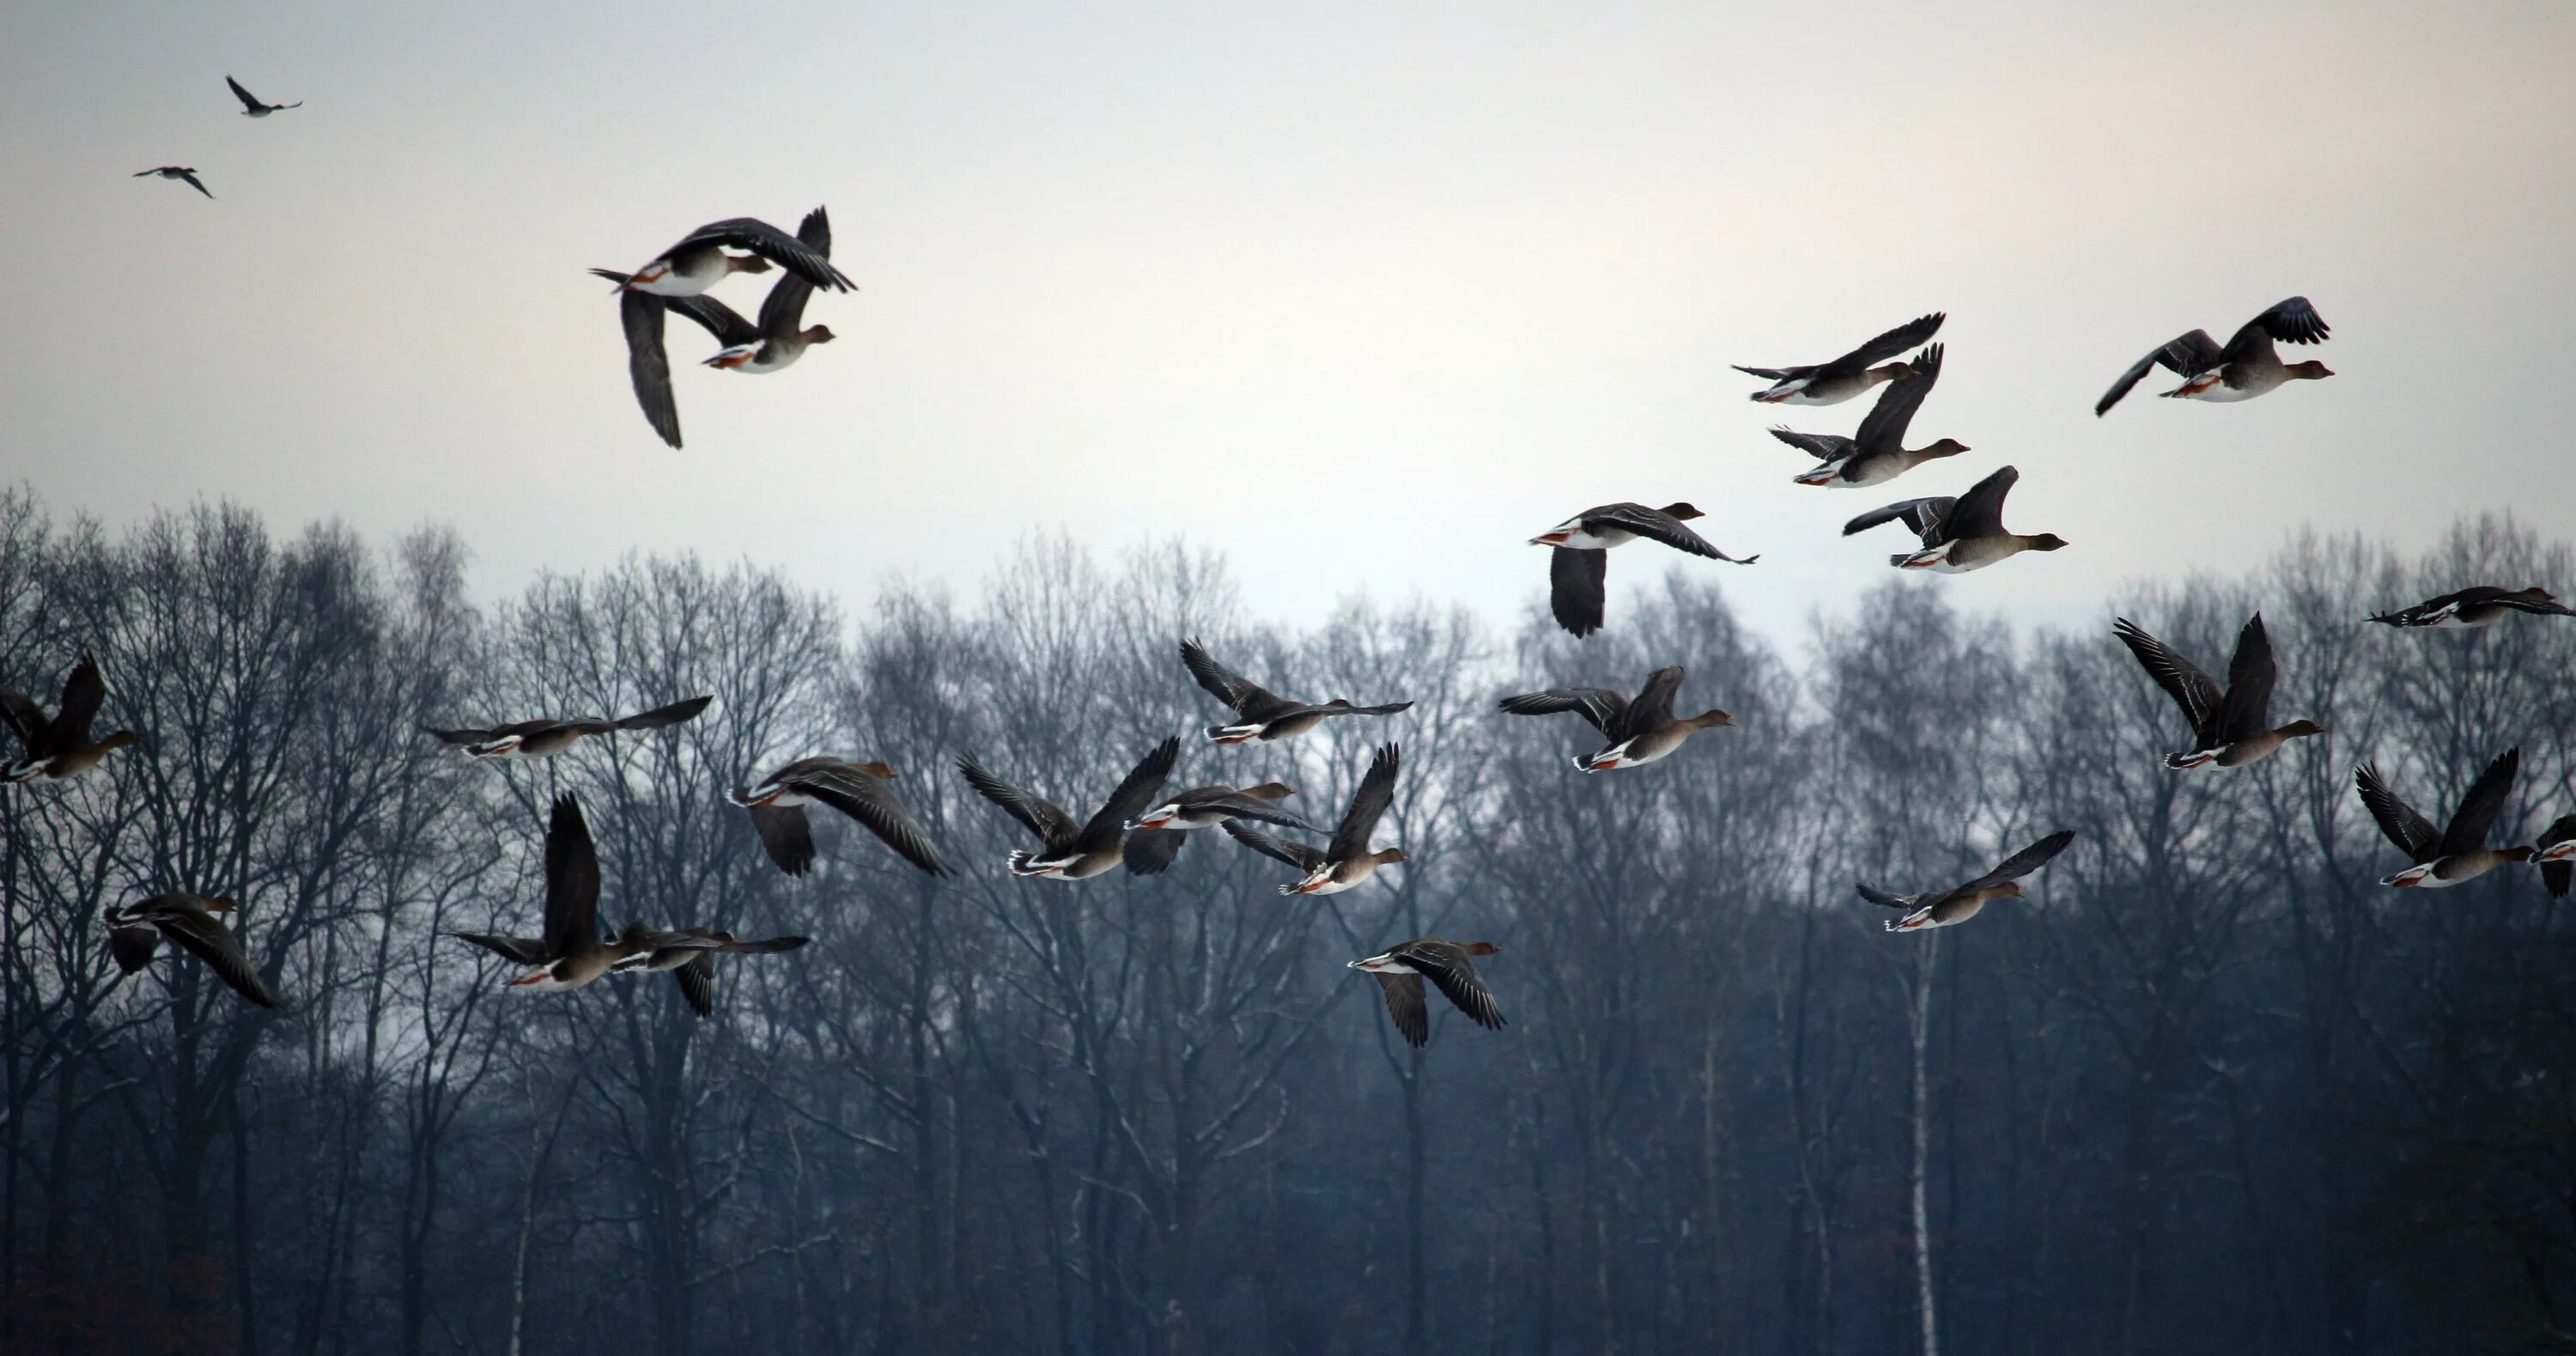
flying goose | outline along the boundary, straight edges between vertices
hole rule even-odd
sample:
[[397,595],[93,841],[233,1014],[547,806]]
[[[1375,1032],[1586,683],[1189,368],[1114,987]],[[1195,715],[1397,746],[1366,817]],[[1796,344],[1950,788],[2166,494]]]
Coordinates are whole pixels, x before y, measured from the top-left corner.
[[1668,666],[1651,672],[1633,703],[1614,690],[1599,688],[1565,688],[1508,696],[1500,701],[1500,710],[1517,715],[1544,715],[1572,711],[1578,713],[1610,742],[1600,751],[1574,758],[1575,766],[1588,773],[1634,767],[1666,757],[1697,731],[1733,724],[1730,713],[1713,708],[1697,716],[1675,718],[1671,707],[1685,670],[1680,666]]
[[828,290],[852,290],[853,284],[824,257],[800,240],[763,221],[751,218],[733,218],[702,226],[616,283],[620,288],[665,297],[687,297],[702,294],[733,273],[762,273],[774,264],[804,277],[811,285]]
[[734,788],[727,793],[730,802],[747,809],[768,857],[789,876],[806,875],[816,855],[805,805],[820,802],[865,826],[906,861],[934,876],[950,874],[933,844],[885,784],[901,774],[881,761],[860,762],[825,756],[800,759],[775,770],[753,786]]
[[215,914],[237,911],[238,905],[230,898],[165,892],[123,907],[107,906],[103,915],[110,928],[109,950],[122,975],[132,975],[152,962],[163,936],[207,965],[214,974],[243,998],[261,1008],[279,1007],[233,934]]
[[811,940],[801,935],[744,941],[728,931],[693,928],[676,930],[630,929],[629,938],[650,947],[615,963],[616,972],[669,972],[673,977],[693,1013],[702,1020],[713,1014],[714,959],[717,955],[777,954],[802,948]]
[[1016,876],[1080,880],[1103,874],[1121,864],[1123,827],[1151,804],[1176,763],[1179,740],[1168,737],[1140,761],[1087,823],[1077,824],[1063,809],[1026,790],[1001,781],[969,757],[960,757],[957,767],[976,792],[1020,822],[1041,839],[1042,852],[1013,851],[1009,855],[1010,870]]
[[2538,585],[2512,592],[2493,586],[2474,586],[2434,597],[2418,604],[2371,616],[2368,620],[2400,628],[2461,627],[2483,627],[2514,613],[2576,617],[2576,612],[2557,602],[2548,590]]
[[2073,830],[2060,830],[2033,843],[1982,876],[1938,894],[1896,895],[1861,883],[1855,887],[1861,897],[1872,904],[1906,911],[1902,917],[1886,924],[1886,931],[1907,931],[1948,926],[1971,920],[1987,902],[2025,895],[2020,879],[2041,868],[2067,847],[2075,835]]
[[62,781],[80,777],[96,769],[109,754],[140,742],[131,730],[119,730],[93,741],[89,730],[106,694],[103,679],[94,657],[85,650],[65,680],[55,715],[49,719],[31,698],[15,689],[0,689],[0,714],[22,744],[22,757],[0,769],[0,780],[21,784],[41,780]]
[[1843,535],[1849,536],[1887,522],[1900,520],[1922,538],[1922,550],[1891,555],[1891,564],[1899,568],[1929,569],[1944,573],[1964,573],[1983,568],[2028,550],[2055,551],[2069,544],[2053,533],[2026,535],[2004,531],[2001,516],[2004,500],[2019,477],[2017,469],[2007,464],[1956,498],[1941,496],[1898,502],[1853,518],[1843,527]]
[[1213,826],[1237,817],[1320,833],[1319,827],[1277,808],[1275,802],[1297,793],[1293,787],[1275,781],[1239,789],[1219,784],[1187,790],[1123,825],[1128,832],[1123,851],[1124,862],[1134,874],[1151,875],[1166,871],[1187,841],[1188,831]]
[[163,166],[138,172],[129,177],[157,176],[167,180],[182,181],[195,188],[211,200],[215,197],[197,177],[197,172],[193,167]]
[[1795,484],[1853,489],[1883,483],[1927,461],[1956,455],[1972,450],[1947,436],[1919,450],[1902,446],[1908,425],[1940,375],[1945,347],[1935,343],[1906,365],[1908,371],[1886,386],[1853,437],[1799,433],[1780,426],[1771,430],[1774,437],[1817,458],[1822,464],[1792,478]]
[[[618,271],[594,268],[592,274],[620,284],[621,318],[628,347],[631,385],[648,422],[670,447],[681,448],[682,440],[664,341],[665,312],[676,312],[705,328],[718,342],[721,350],[703,364],[750,374],[776,372],[795,362],[810,345],[832,341],[835,335],[825,326],[802,327],[803,309],[815,285],[799,272],[787,271],[774,283],[761,308],[756,326],[714,296],[664,297],[625,288],[632,276]],[[826,212],[818,206],[801,223],[797,240],[819,256],[829,259],[832,238]]]
[[2242,628],[2229,669],[2229,682],[2223,694],[2209,675],[2150,633],[2125,618],[2115,618],[2114,633],[2183,712],[2193,729],[2190,749],[2165,755],[2165,766],[2179,771],[2211,764],[2227,769],[2258,762],[2276,752],[2290,739],[2324,734],[2324,728],[2304,718],[2276,728],[2268,726],[2268,709],[2277,666],[2259,611]]
[[482,934],[454,934],[461,939],[503,955],[529,968],[525,974],[508,982],[509,988],[532,993],[566,992],[593,983],[623,959],[650,949],[640,928],[631,928],[613,942],[604,942],[598,932],[597,903],[602,881],[593,842],[577,798],[568,791],[554,800],[546,842],[543,938],[531,939]]
[[1428,937],[1401,943],[1376,956],[1348,962],[1348,967],[1369,973],[1381,987],[1390,1018],[1399,1032],[1416,1048],[1426,1046],[1429,1036],[1429,1016],[1424,981],[1426,976],[1458,1010],[1489,1030],[1499,1030],[1507,1023],[1469,958],[1496,955],[1499,949],[1489,942],[1457,943]]
[[2195,329],[2155,349],[2123,373],[2096,405],[2097,418],[2104,414],[2159,363],[2183,378],[2183,385],[2161,395],[2213,402],[2233,402],[2254,399],[2292,380],[2325,378],[2335,374],[2315,360],[2283,365],[2277,354],[2274,340],[2309,345],[2327,338],[2331,331],[2304,296],[2294,296],[2274,305],[2240,327],[2223,349],[2203,330]]
[[2480,876],[2500,865],[2532,861],[2536,850],[2527,844],[2495,850],[2486,846],[2486,839],[2518,772],[2519,747],[2509,749],[2482,772],[2464,795],[2446,827],[2437,832],[2429,821],[2393,794],[2372,762],[2361,765],[2354,774],[2358,794],[2387,838],[2407,854],[2413,866],[2380,880],[2383,885],[2405,888],[2446,888]]
[[1304,875],[1300,881],[1278,887],[1281,894],[1316,895],[1337,893],[1369,880],[1380,867],[1409,860],[1408,854],[1395,847],[1371,852],[1368,841],[1390,801],[1399,765],[1399,747],[1391,742],[1377,751],[1328,847],[1320,851],[1301,843],[1285,842],[1230,819],[1221,827],[1240,843],[1299,869]]
[[277,111],[301,107],[302,101],[289,104],[268,104],[261,101],[244,88],[237,80],[227,75],[226,82],[232,92],[244,106],[242,115],[254,118],[264,118]]
[[1727,555],[1684,524],[1705,515],[1690,503],[1678,502],[1656,509],[1629,501],[1594,507],[1529,540],[1529,544],[1551,546],[1551,606],[1554,617],[1565,630],[1578,637],[1588,636],[1603,625],[1606,593],[1606,551],[1641,537],[1692,554],[1743,565],[1756,563],[1758,554],[1740,559]]
[[1821,365],[1767,368],[1736,365],[1736,370],[1772,381],[1771,386],[1750,396],[1755,402],[1812,405],[1828,405],[1843,402],[1877,384],[1905,374],[1909,369],[1903,362],[1874,366],[1928,341],[1941,327],[1947,313],[1930,313],[1881,334],[1843,356]]
[[675,726],[693,719],[711,703],[713,697],[701,695],[639,713],[612,719],[594,717],[542,718],[487,728],[440,729],[424,727],[422,731],[477,758],[510,757],[536,758],[551,757],[564,752],[586,737]]
[[1227,745],[1289,738],[1308,732],[1327,719],[1338,716],[1378,716],[1399,713],[1413,706],[1411,701],[1359,707],[1340,697],[1318,705],[1285,699],[1249,681],[1212,658],[1195,638],[1182,641],[1179,649],[1184,664],[1201,687],[1236,712],[1240,721],[1208,728],[1207,737],[1213,742]]

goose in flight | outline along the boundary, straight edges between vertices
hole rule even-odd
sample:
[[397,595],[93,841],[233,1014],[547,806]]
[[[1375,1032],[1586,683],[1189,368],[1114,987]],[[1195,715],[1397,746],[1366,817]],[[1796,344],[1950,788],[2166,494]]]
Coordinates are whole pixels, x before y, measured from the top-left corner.
[[1168,737],[1141,760],[1087,822],[1077,823],[1061,808],[1027,790],[1004,782],[967,756],[959,758],[958,769],[975,791],[1026,827],[1041,840],[1042,851],[1013,850],[1008,858],[1014,876],[1080,881],[1108,872],[1123,862],[1122,836],[1126,824],[1151,805],[1177,760],[1179,740]]
[[[595,267],[591,273],[619,284],[621,319],[628,347],[631,385],[648,422],[670,447],[681,448],[682,441],[664,338],[666,312],[679,314],[707,330],[721,346],[718,353],[702,364],[755,375],[779,371],[794,363],[810,347],[836,338],[826,325],[803,326],[802,312],[816,285],[804,274],[788,269],[772,286],[754,324],[712,295],[670,297],[629,288],[633,275]],[[831,251],[831,233],[826,210],[818,206],[803,219],[796,239],[814,254],[827,260]]]
[[2335,374],[2315,359],[2286,365],[2279,358],[2274,341],[2311,345],[2327,338],[2331,332],[2306,297],[2296,296],[2277,303],[2240,327],[2222,349],[2205,330],[2195,329],[2155,349],[2124,372],[2096,405],[2097,418],[2106,413],[2155,367],[2161,365],[2183,378],[2183,384],[2162,396],[2214,402],[2235,402],[2253,399],[2294,380],[2321,379]]
[[1731,714],[1714,708],[1695,716],[1675,718],[1671,707],[1685,672],[1681,666],[1669,666],[1652,671],[1633,702],[1606,688],[1564,688],[1504,697],[1499,709],[1515,715],[1545,715],[1571,711],[1580,715],[1609,741],[1602,750],[1573,759],[1579,769],[1588,773],[1636,767],[1666,757],[1697,731],[1732,725]]
[[130,730],[119,730],[93,741],[90,730],[105,695],[104,680],[93,656],[84,651],[64,682],[55,714],[49,718],[31,697],[14,689],[0,689],[0,720],[5,720],[22,745],[22,757],[0,768],[0,781],[23,784],[39,780],[66,781],[92,773],[110,753],[139,743],[139,737]]
[[1870,903],[1903,911],[1903,916],[1884,925],[1889,932],[1920,930],[1954,925],[1971,919],[1990,901],[2024,896],[2025,890],[2019,880],[2045,865],[2068,846],[2076,835],[2070,830],[2060,830],[2033,843],[1980,877],[1939,893],[1897,895],[1862,883],[1855,886],[1860,896]]
[[781,871],[791,876],[806,875],[816,855],[805,805],[821,802],[867,828],[898,855],[921,870],[935,876],[950,874],[931,840],[894,797],[887,783],[901,774],[881,761],[858,762],[825,755],[800,759],[780,767],[750,787],[737,787],[728,792],[730,802],[747,809],[766,854]]
[[253,118],[264,118],[275,112],[303,106],[301,100],[291,104],[270,104],[262,102],[233,78],[227,75],[226,83],[243,105],[242,115]]
[[1845,401],[1880,383],[1905,375],[1910,369],[1906,363],[1886,361],[1927,342],[1941,327],[1947,313],[1927,314],[1880,334],[1850,352],[1823,364],[1774,368],[1736,365],[1736,370],[1773,382],[1771,386],[1750,396],[1754,402],[1828,406]]
[[2113,632],[2183,712],[2193,731],[2190,749],[2165,755],[2165,766],[2179,771],[2209,765],[2230,768],[2256,763],[2276,752],[2290,739],[2325,734],[2324,728],[2304,718],[2275,728],[2267,724],[2277,664],[2259,611],[2242,628],[2230,666],[2228,685],[2223,691],[2209,675],[2143,628],[2124,618],[2115,619]]
[[229,928],[215,915],[238,911],[237,903],[229,898],[166,892],[120,908],[111,905],[103,912],[109,927],[109,951],[121,974],[130,975],[148,967],[164,937],[202,962],[241,997],[262,1008],[275,1009],[279,1006]]
[[1922,550],[1891,555],[1890,563],[1897,568],[1928,569],[1944,573],[1964,573],[1984,568],[2025,551],[2056,551],[2069,543],[2052,533],[2025,535],[2005,531],[2001,517],[2004,500],[2019,477],[2016,468],[2007,464],[1956,498],[1941,496],[1899,502],[1855,517],[1843,527],[1846,537],[1890,521],[1901,521],[1921,538]]
[[1426,977],[1460,1011],[1488,1030],[1498,1030],[1507,1024],[1470,958],[1497,955],[1499,948],[1488,942],[1455,943],[1430,936],[1401,943],[1376,956],[1348,962],[1348,967],[1368,973],[1379,982],[1392,1023],[1411,1045],[1423,1048],[1429,1039],[1429,1015],[1425,985]]
[[1340,716],[1380,716],[1404,712],[1414,704],[1408,701],[1360,707],[1341,697],[1318,705],[1284,698],[1248,680],[1214,659],[1194,638],[1180,643],[1181,661],[1201,687],[1237,713],[1239,721],[1207,728],[1207,737],[1212,742],[1226,745],[1291,738],[1309,732],[1327,719]]
[[1341,892],[1370,879],[1381,867],[1410,860],[1400,848],[1371,851],[1368,843],[1381,816],[1389,805],[1399,766],[1399,747],[1392,742],[1378,749],[1329,845],[1321,851],[1301,843],[1283,841],[1231,819],[1222,824],[1224,831],[1246,846],[1303,871],[1301,880],[1278,887],[1283,895],[1321,895]]
[[1717,548],[1685,524],[1706,515],[1688,502],[1676,502],[1657,509],[1629,501],[1590,508],[1528,541],[1551,548],[1551,611],[1562,628],[1580,638],[1599,630],[1605,616],[1607,551],[1643,537],[1694,555],[1744,565],[1756,563],[1758,555],[1735,559]]
[[211,200],[215,197],[197,177],[197,172],[193,167],[163,166],[137,172],[130,177],[158,176],[167,180],[182,181],[195,188]]
[[2407,854],[2412,866],[2382,879],[2381,884],[2401,888],[2447,888],[2475,878],[2501,865],[2532,861],[2536,850],[2528,844],[2498,849],[2486,846],[2486,838],[2509,793],[2518,770],[2519,750],[2513,747],[2492,762],[2469,787],[2446,826],[2437,831],[2427,819],[2392,793],[2374,764],[2366,762],[2354,772],[2357,792],[2385,836]]
[[540,718],[487,728],[438,729],[423,727],[423,732],[476,758],[548,758],[566,751],[586,737],[669,727],[691,721],[711,703],[713,697],[702,695],[623,717]]
[[1135,874],[1152,875],[1166,871],[1188,839],[1188,832],[1239,818],[1319,833],[1320,828],[1277,807],[1276,802],[1296,793],[1293,787],[1275,781],[1243,788],[1215,785],[1187,790],[1124,825],[1128,832],[1123,851],[1124,864]]
[[729,931],[695,928],[675,930],[631,929],[628,938],[648,948],[615,963],[615,972],[670,972],[692,1012],[701,1020],[713,1015],[714,957],[721,955],[779,954],[804,947],[811,940],[803,936],[786,936],[764,939],[742,940]]
[[1853,436],[1797,433],[1781,426],[1771,430],[1774,437],[1817,458],[1821,465],[1793,477],[1794,484],[1853,489],[1884,483],[1927,461],[1958,455],[1972,449],[1946,436],[1918,450],[1902,446],[1910,421],[1940,376],[1945,347],[1935,343],[1910,362],[1906,373],[1887,385]]
[[2368,620],[2399,628],[2482,627],[2516,613],[2557,616],[2576,616],[2576,612],[2557,602],[2547,589],[2537,586],[2511,591],[2493,586],[2472,586],[2388,612],[2371,616]]

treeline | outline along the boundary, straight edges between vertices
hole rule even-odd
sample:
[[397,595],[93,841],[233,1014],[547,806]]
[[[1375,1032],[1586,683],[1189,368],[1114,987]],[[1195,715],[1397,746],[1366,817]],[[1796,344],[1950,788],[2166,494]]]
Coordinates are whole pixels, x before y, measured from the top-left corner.
[[[0,682],[43,694],[86,647],[112,686],[102,724],[143,738],[90,781],[0,796],[0,1351],[193,1352],[1838,1352],[2373,1352],[2576,1350],[2576,977],[2566,923],[2527,867],[2434,895],[2377,886],[2399,863],[2351,794],[2352,765],[2370,757],[2416,802],[2449,801],[2505,746],[2524,755],[2499,838],[2576,808],[2576,626],[2519,617],[2482,632],[2392,633],[2363,615],[2462,585],[2576,582],[2576,558],[2503,519],[2466,523],[2419,561],[2355,539],[2300,539],[2249,579],[2154,585],[2117,606],[2212,666],[2259,606],[2281,654],[2275,711],[2330,730],[2242,773],[2168,773],[2179,718],[2101,626],[2017,633],[1975,609],[1976,581],[1892,582],[1788,655],[1737,625],[1711,572],[1680,569],[1583,643],[1532,613],[1508,634],[1455,610],[1352,602],[1311,631],[1245,617],[1219,559],[1171,548],[1108,563],[1062,540],[1026,545],[973,602],[897,586],[862,615],[760,568],[645,558],[478,606],[449,533],[375,546],[330,527],[282,537],[239,508],[203,505],[112,534],[0,494]],[[1282,746],[1188,747],[1174,785],[1284,779],[1309,818],[1333,817],[1380,739],[1402,742],[1405,774],[1380,835],[1413,861],[1344,896],[1283,899],[1279,865],[1201,832],[1166,877],[1023,883],[1000,867],[1018,832],[950,771],[966,752],[1068,804],[1092,804],[1153,742],[1217,718],[1174,656],[1191,634],[1243,672],[1303,695],[1419,703]],[[710,1021],[654,975],[533,1000],[501,992],[502,964],[440,932],[534,929],[544,805],[577,790],[600,843],[604,919],[812,935],[802,952],[724,966]],[[833,815],[812,877],[779,875],[722,789],[819,752],[878,759],[962,874],[927,878]],[[1496,713],[1500,694],[1579,681],[1628,688],[1661,663],[1688,664],[1682,707],[1726,706],[1738,723],[1636,773],[1578,774],[1587,729]],[[189,962],[117,980],[101,908],[172,888],[240,898],[239,930],[283,1010],[254,1010]],[[1432,1045],[1405,1047],[1348,960],[1423,933],[1502,945],[1482,967],[1511,1025],[1489,1034],[1436,1004]],[[2032,889],[1957,930],[1892,938],[1850,886],[1949,884],[2056,827],[2081,835]],[[705,717],[534,764],[471,764],[416,727],[638,709],[704,692]]]

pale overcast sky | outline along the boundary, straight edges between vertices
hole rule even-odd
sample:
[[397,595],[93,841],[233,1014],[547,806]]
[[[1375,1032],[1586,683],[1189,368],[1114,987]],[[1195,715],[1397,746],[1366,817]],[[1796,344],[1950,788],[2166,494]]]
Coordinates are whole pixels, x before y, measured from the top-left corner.
[[[1712,541],[1761,565],[1707,565],[1760,626],[1794,647],[1806,616],[1884,578],[1895,533],[1838,539],[1842,519],[1886,500],[1959,490],[2004,461],[2023,470],[2007,521],[2074,546],[1943,583],[1963,599],[2035,617],[2075,617],[2141,574],[2250,565],[2302,520],[2421,544],[2458,512],[2510,505],[2547,531],[2576,511],[2576,394],[2564,366],[2576,255],[2576,5],[1946,4],[979,5],[974,3],[556,6],[515,1],[427,6],[17,4],[0,26],[0,242],[17,273],[0,362],[0,476],[114,523],[201,496],[235,497],[288,526],[331,515],[379,536],[435,520],[464,531],[489,594],[644,547],[770,562],[859,604],[895,572],[972,588],[1026,529],[1061,526],[1105,549],[1177,533],[1226,548],[1257,612],[1306,622],[1352,591],[1460,600],[1503,620],[1542,595],[1545,557],[1524,538],[1603,500],[1696,501]],[[842,336],[782,375],[748,378],[690,366],[714,345],[684,323],[670,331],[687,450],[662,447],[633,405],[614,303],[585,267],[632,268],[700,222],[747,213],[787,226],[820,202],[859,295],[818,297],[807,314]],[[1947,371],[1913,428],[1975,449],[1874,491],[1803,489],[1768,423],[1848,433],[1867,407],[1763,408],[1727,364],[1813,362],[1928,309],[1949,310]],[[2318,355],[2341,375],[2234,407],[2159,400],[2163,373],[2098,422],[2090,405],[2140,352],[2194,325],[2218,335],[2289,294],[2308,294],[2336,332]],[[1613,558],[1613,627],[1621,590],[1680,558],[1641,544]],[[224,75],[299,109],[257,122],[237,115]],[[195,165],[217,201],[133,170]],[[748,314],[768,278],[719,291]]]

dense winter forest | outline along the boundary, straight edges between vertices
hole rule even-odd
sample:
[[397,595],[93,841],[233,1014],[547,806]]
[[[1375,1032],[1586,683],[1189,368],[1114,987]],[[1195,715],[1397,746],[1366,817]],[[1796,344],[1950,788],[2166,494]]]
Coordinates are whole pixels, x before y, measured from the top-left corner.
[[[2298,539],[2254,577],[2146,586],[2077,631],[2014,630],[1979,610],[1977,579],[1890,582],[1787,651],[1737,627],[1713,572],[1681,569],[1576,643],[1534,611],[1509,633],[1437,606],[1357,602],[1302,632],[1243,616],[1219,558],[1173,548],[1111,561],[1057,539],[1027,543],[973,600],[895,586],[862,613],[754,566],[647,557],[487,603],[464,588],[465,543],[436,531],[387,545],[208,505],[110,533],[0,493],[0,681],[44,694],[88,647],[112,685],[102,722],[144,741],[86,782],[0,794],[0,1349],[13,1353],[1138,1352],[2319,1352],[2576,1350],[2576,976],[2566,913],[2523,866],[2438,894],[2379,887],[2399,864],[2351,792],[2364,758],[2437,818],[2492,756],[2518,743],[2524,769],[2498,841],[2576,806],[2576,624],[2521,616],[2484,631],[2392,632],[2364,614],[2470,583],[2576,585],[2576,557],[2505,519],[2462,524],[2420,561],[2355,538]],[[1281,746],[1187,747],[1174,786],[1282,778],[1310,818],[1332,818],[1379,740],[1402,741],[1405,774],[1381,835],[1413,860],[1344,896],[1283,899],[1280,865],[1201,832],[1166,877],[1017,882],[999,862],[1026,838],[950,770],[966,752],[1086,811],[1151,744],[1220,716],[1174,658],[1188,635],[1291,692],[1419,704]],[[532,999],[503,991],[509,967],[441,932],[534,927],[544,808],[554,788],[578,790],[601,846],[604,918],[812,935],[805,951],[725,967],[711,1021],[653,975]],[[2277,713],[2329,727],[2250,771],[2168,773],[2181,721],[2108,631],[2115,608],[2214,668],[2257,606],[2280,649]],[[927,878],[833,815],[814,876],[781,876],[722,789],[814,752],[882,759],[961,875]],[[1652,769],[1586,778],[1580,723],[1499,716],[1500,694],[1580,680],[1625,688],[1662,663],[1688,664],[1682,709],[1724,705],[1738,721]],[[116,980],[100,909],[168,888],[239,896],[241,934],[284,1007],[253,1009],[187,962]],[[1426,932],[1502,946],[1482,967],[1511,1025],[1483,1032],[1438,1003],[1429,1049],[1406,1047],[1349,959]],[[706,717],[534,763],[474,764],[417,727],[637,708],[705,692]],[[2071,851],[1968,927],[1892,937],[1851,885],[1942,886],[2053,828],[2079,831]]]

